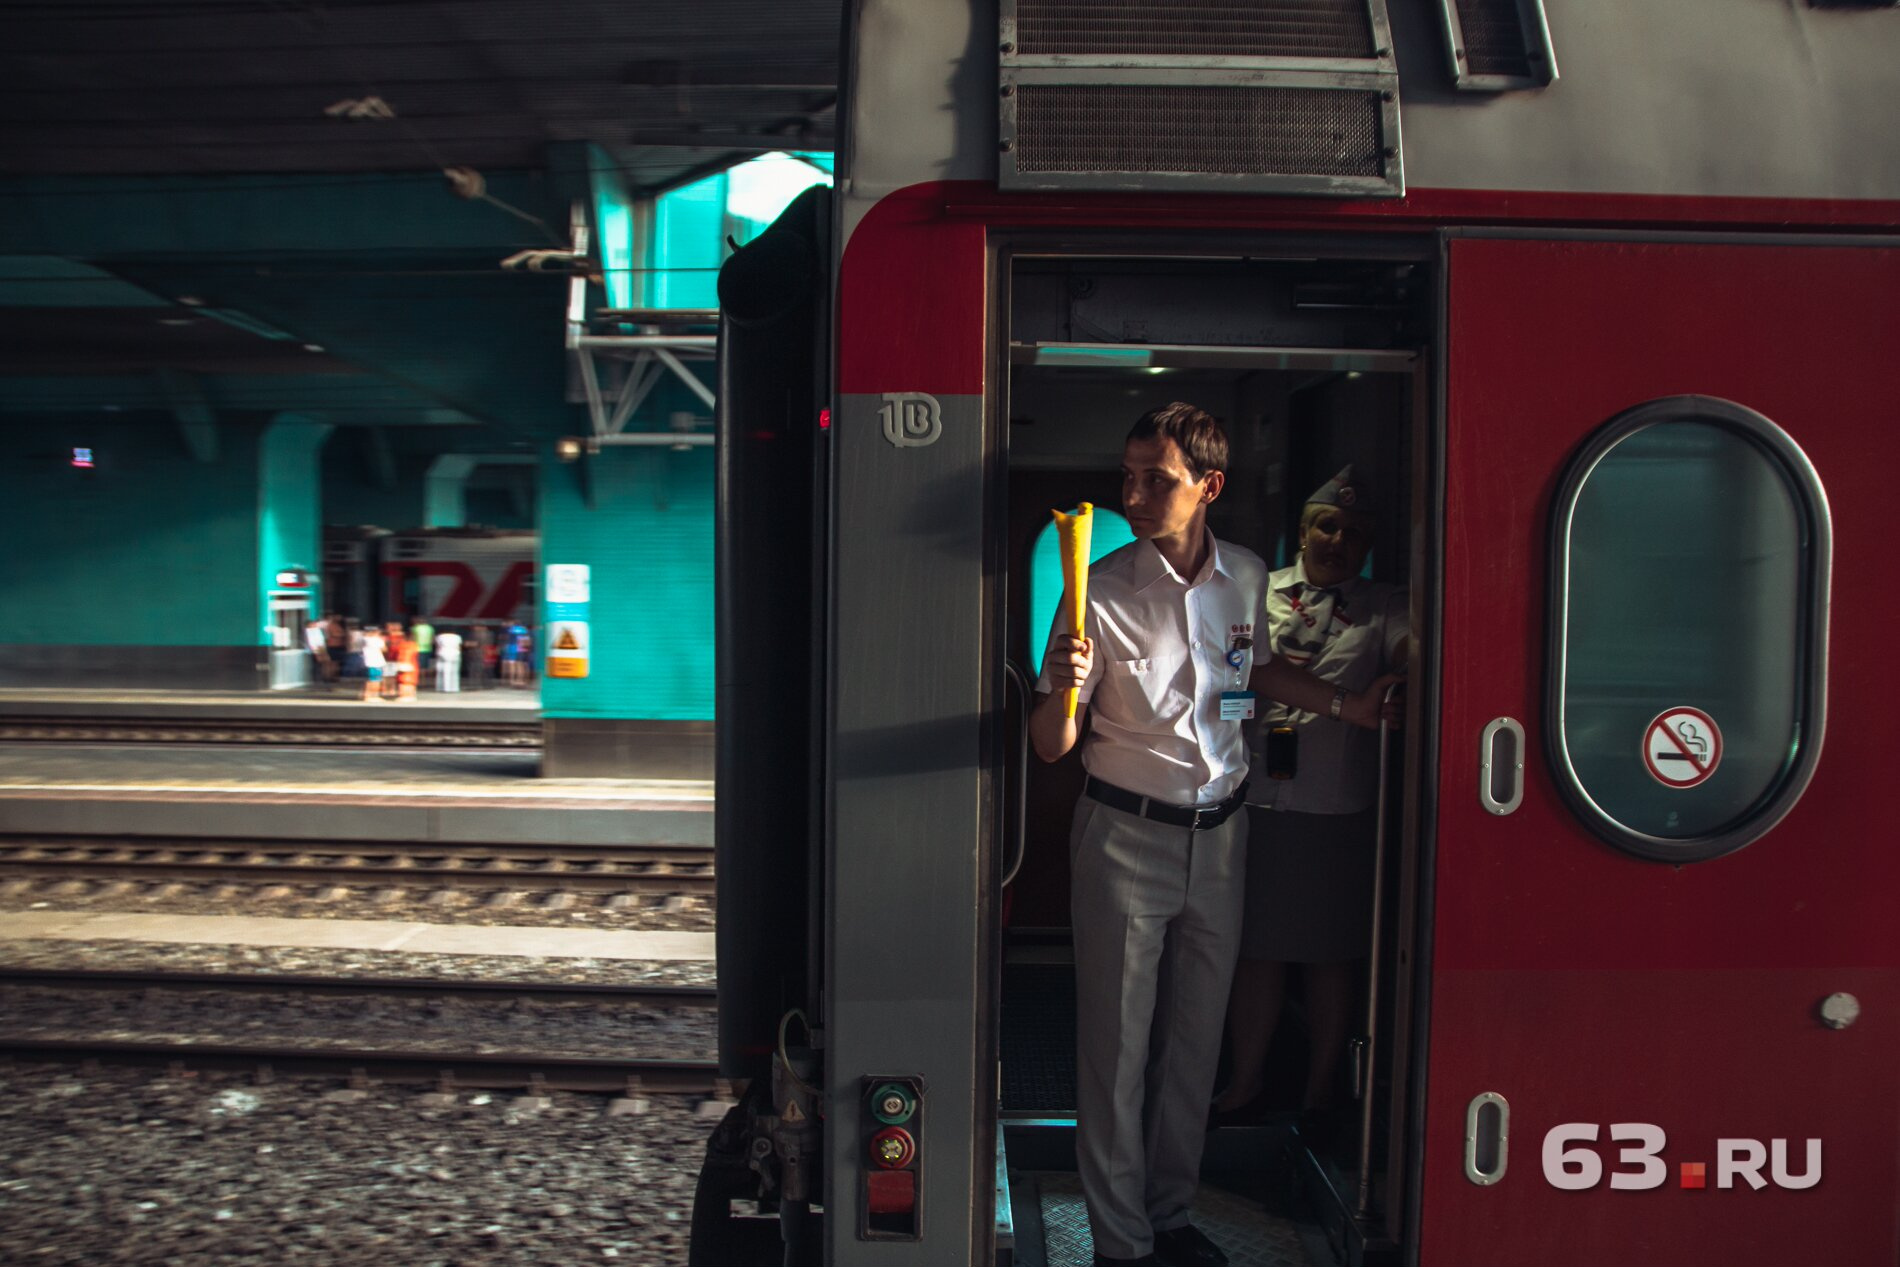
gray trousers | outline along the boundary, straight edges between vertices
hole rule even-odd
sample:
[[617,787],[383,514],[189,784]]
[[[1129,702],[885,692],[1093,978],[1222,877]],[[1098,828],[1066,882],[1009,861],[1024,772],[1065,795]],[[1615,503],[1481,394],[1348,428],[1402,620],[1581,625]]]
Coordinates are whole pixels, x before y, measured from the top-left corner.
[[1077,984],[1078,1090],[1077,1162],[1097,1253],[1136,1258],[1152,1251],[1153,1233],[1185,1225],[1194,1193],[1242,921],[1247,814],[1237,812],[1218,828],[1197,832],[1161,824],[1107,807],[1084,795],[1077,804],[1071,832],[1072,914]]

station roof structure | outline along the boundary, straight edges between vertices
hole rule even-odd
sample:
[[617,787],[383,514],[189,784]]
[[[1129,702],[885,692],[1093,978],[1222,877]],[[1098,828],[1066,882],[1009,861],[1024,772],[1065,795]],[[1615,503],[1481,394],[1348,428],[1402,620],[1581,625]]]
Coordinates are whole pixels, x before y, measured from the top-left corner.
[[658,190],[760,151],[831,149],[841,12],[840,0],[704,0],[666,4],[561,0],[45,0],[4,5],[10,34],[0,50],[7,123],[0,144],[0,172],[61,175],[385,172],[464,166],[485,170],[537,168],[551,142],[590,142],[605,152],[638,190]]
[[761,154],[832,149],[842,0],[706,0],[658,5],[578,0],[18,0],[0,5],[9,32],[0,56],[0,442],[36,416],[100,409],[168,411],[190,426],[235,411],[301,412],[342,425],[375,425],[434,451],[522,449],[572,426],[576,393],[560,337],[568,286],[560,275],[502,271],[500,261],[521,251],[568,246],[571,208],[598,205],[603,181],[624,200],[650,199]]

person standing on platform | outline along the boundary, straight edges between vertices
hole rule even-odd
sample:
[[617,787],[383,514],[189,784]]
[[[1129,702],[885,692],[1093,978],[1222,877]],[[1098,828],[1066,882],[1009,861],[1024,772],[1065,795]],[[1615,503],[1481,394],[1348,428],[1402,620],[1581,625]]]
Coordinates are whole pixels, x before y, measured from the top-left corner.
[[413,636],[399,637],[395,660],[397,669],[397,698],[402,699],[415,699],[418,693],[420,674],[418,643]]
[[306,647],[311,657],[314,671],[312,677],[312,682],[328,682],[332,675],[332,663],[330,659],[323,626],[320,622],[310,621],[304,625],[303,634]]
[[436,690],[445,693],[458,693],[460,689],[462,646],[462,637],[452,629],[447,629],[436,635],[434,664],[436,672]]
[[362,631],[362,642],[361,657],[364,668],[364,679],[361,698],[365,701],[381,697],[384,673],[386,665],[384,636],[380,629],[372,626]]
[[364,643],[366,634],[355,618],[349,618],[345,623],[345,653],[342,673],[344,677],[353,679],[365,676]]
[[348,634],[343,618],[335,613],[327,615],[324,622],[327,654],[330,660],[329,672],[326,680],[334,683],[347,672]]
[[532,628],[520,624],[516,640],[516,686],[521,689],[531,689],[533,685],[534,667],[534,636]]
[[[1244,929],[1228,1022],[1234,1057],[1232,1080],[1214,1106],[1219,1114],[1241,1114],[1263,1091],[1267,1053],[1281,1010],[1288,964],[1301,967],[1308,1034],[1308,1067],[1301,1105],[1309,1117],[1329,1109],[1347,1041],[1357,966],[1368,950],[1373,913],[1378,752],[1374,735],[1333,721],[1320,711],[1270,705],[1262,710],[1255,768],[1272,777],[1256,779],[1248,810],[1254,842],[1249,861]],[[1374,538],[1370,488],[1347,466],[1308,498],[1299,525],[1299,552],[1293,565],[1271,574],[1265,606],[1266,633],[1273,656],[1303,667],[1341,693],[1363,688],[1405,666],[1411,632],[1407,589],[1360,577]]]
[[518,623],[512,623],[503,630],[501,637],[501,660],[503,681],[513,688],[525,686],[524,674],[525,666],[523,662],[526,629]]
[[397,699],[400,691],[400,674],[404,643],[403,625],[398,621],[386,622],[383,632],[385,668],[382,677],[382,698],[389,700]]
[[472,671],[478,689],[486,689],[489,685],[496,661],[496,649],[493,632],[484,624],[479,624],[474,627],[473,642],[474,649]]
[[436,635],[435,629],[429,622],[425,614],[417,619],[410,631],[417,647],[418,683],[427,675],[431,667]]
[[[1084,638],[1052,628],[1030,719],[1031,742],[1043,761],[1056,761],[1081,742],[1086,781],[1071,828],[1072,914],[1077,991],[1077,1155],[1098,1267],[1221,1267],[1227,1257],[1189,1220],[1241,923],[1247,820],[1242,813],[1248,760],[1239,722],[1252,713],[1252,688],[1320,710],[1329,708],[1333,689],[1293,668],[1254,665],[1253,632],[1269,572],[1258,555],[1215,539],[1206,527],[1208,508],[1223,490],[1229,444],[1219,422],[1194,406],[1178,402],[1142,415],[1126,438],[1122,464],[1124,513],[1137,539],[1090,568]],[[1361,694],[1343,712],[1351,721],[1376,725],[1377,698]],[[1076,713],[1066,716],[1065,695],[1078,689]]]

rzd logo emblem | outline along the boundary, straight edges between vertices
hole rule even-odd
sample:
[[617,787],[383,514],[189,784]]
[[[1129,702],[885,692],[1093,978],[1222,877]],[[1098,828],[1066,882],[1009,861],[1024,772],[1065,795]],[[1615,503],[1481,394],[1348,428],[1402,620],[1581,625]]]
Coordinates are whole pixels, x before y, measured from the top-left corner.
[[925,393],[884,393],[880,413],[885,437],[896,447],[920,447],[934,443],[942,433],[940,404],[935,397]]

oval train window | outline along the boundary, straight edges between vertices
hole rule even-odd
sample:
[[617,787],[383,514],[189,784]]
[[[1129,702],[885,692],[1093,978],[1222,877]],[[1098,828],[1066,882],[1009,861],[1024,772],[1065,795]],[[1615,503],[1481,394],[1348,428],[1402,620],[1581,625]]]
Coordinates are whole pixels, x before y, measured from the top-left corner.
[[1773,422],[1746,407],[1709,397],[1681,396],[1646,403],[1611,420],[1575,455],[1559,488],[1552,515],[1550,641],[1546,736],[1558,785],[1578,818],[1606,841],[1641,857],[1675,862],[1700,861],[1738,849],[1763,835],[1793,806],[1811,775],[1823,738],[1830,534],[1826,496],[1806,455]]

